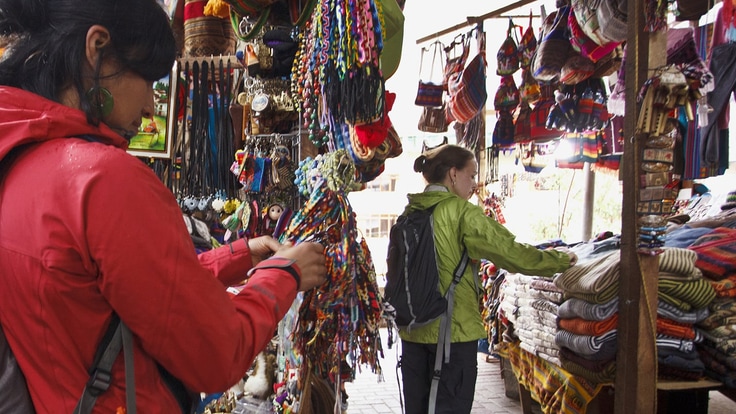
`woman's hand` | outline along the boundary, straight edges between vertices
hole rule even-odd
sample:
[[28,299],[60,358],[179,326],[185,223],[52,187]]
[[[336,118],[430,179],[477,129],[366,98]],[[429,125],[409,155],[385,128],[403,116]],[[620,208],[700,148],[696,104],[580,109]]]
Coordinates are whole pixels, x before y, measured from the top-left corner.
[[301,281],[298,290],[303,291],[311,289],[324,283],[327,279],[326,259],[324,253],[324,248],[321,244],[314,242],[303,242],[296,245],[290,243],[286,243],[282,245],[275,254],[276,257],[281,257],[293,260],[301,272]]
[[558,246],[553,249],[566,254],[567,254],[569,258],[570,262],[570,267],[575,266],[576,262],[577,263],[578,259],[577,255],[568,248],[564,246]]
[[253,265],[254,267],[260,262],[265,259],[272,256],[275,252],[281,248],[282,246],[277,240],[270,236],[263,236],[247,240],[250,252]]

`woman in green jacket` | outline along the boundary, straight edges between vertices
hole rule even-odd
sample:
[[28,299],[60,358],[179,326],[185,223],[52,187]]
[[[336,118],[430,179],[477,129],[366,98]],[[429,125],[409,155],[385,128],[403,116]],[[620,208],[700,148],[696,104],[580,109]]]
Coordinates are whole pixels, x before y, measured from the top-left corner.
[[[514,235],[491,217],[486,216],[482,208],[469,202],[477,187],[478,164],[471,150],[455,145],[444,145],[424,153],[415,160],[414,170],[422,174],[428,184],[422,193],[408,194],[409,203],[404,212],[433,208],[434,237],[440,280],[440,288],[443,293],[449,289],[455,269],[465,248],[473,264],[467,268],[455,291],[451,328],[450,362],[443,361],[436,400],[436,413],[470,413],[473,403],[477,373],[477,341],[486,336],[479,305],[482,287],[478,279],[478,260],[486,259],[511,272],[543,276],[551,276],[570,267],[576,260],[574,254],[551,250],[540,250],[530,245],[516,242]],[[427,325],[399,332],[402,342],[401,364],[403,388],[407,414],[430,412],[430,390],[436,355],[440,320],[438,319]]]

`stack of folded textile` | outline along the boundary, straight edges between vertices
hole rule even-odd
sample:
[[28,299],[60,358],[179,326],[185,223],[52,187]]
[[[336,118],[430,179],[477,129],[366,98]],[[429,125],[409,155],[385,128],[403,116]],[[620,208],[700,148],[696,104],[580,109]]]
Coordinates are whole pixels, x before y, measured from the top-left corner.
[[710,315],[696,324],[697,331],[703,335],[706,339],[697,347],[701,358],[705,364],[707,375],[720,381],[732,388],[736,388],[736,230],[724,227],[716,227],[709,233],[701,236],[688,247],[698,255],[696,265],[702,270],[704,277],[714,289],[716,298],[710,304]]
[[[554,284],[563,290],[566,300],[560,307],[560,329],[556,336],[556,343],[561,347],[561,365],[571,372],[597,382],[611,382],[615,376],[615,366],[618,283],[620,272],[620,252],[613,251],[589,259],[555,277]],[[714,290],[695,265],[697,257],[687,249],[667,247],[659,257],[660,269],[658,285],[657,348],[659,360],[659,372],[661,377],[687,379],[700,378],[704,372],[704,367],[695,348],[695,343],[702,340],[702,336],[696,335],[693,324],[707,316],[707,307],[715,296]]]
[[557,329],[557,311],[559,304],[562,300],[562,292],[547,278],[517,274],[507,274],[502,291],[500,310],[513,326],[513,338],[506,338],[507,342],[519,339],[521,348],[552,363],[559,365],[559,349],[554,340]]

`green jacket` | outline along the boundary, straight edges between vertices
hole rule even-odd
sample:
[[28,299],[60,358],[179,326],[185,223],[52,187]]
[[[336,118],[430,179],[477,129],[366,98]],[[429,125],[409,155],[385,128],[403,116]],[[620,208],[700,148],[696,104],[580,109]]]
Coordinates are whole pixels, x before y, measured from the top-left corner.
[[[533,246],[515,241],[515,236],[502,225],[486,215],[481,207],[473,204],[448,191],[445,186],[434,184],[426,187],[423,193],[408,194],[409,203],[404,212],[429,208],[433,206],[434,234],[441,288],[443,293],[447,291],[452,280],[452,275],[462,255],[463,246],[466,247],[472,263],[466,270],[455,291],[454,308],[452,319],[452,342],[467,342],[477,340],[487,336],[480,313],[480,298],[483,290],[478,281],[478,260],[487,259],[500,268],[516,273],[541,276],[551,276],[568,268],[570,259],[567,254],[554,250],[540,250]],[[427,325],[408,332],[402,328],[399,333],[401,338],[408,341],[420,343],[438,343],[439,319]]]

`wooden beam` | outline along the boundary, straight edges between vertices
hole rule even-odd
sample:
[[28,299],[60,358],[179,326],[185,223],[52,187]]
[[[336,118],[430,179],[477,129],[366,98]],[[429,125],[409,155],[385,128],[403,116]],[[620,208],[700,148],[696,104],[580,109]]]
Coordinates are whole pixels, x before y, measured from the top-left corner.
[[456,32],[465,28],[482,22],[487,19],[499,17],[504,13],[508,12],[534,2],[538,0],[520,0],[480,16],[468,16],[466,22],[459,23],[451,27],[442,30],[433,34],[425,36],[416,40],[416,44],[421,44],[425,42],[434,40],[444,35]]
[[655,414],[657,401],[657,372],[656,331],[657,285],[659,270],[658,257],[638,253],[638,216],[636,209],[639,196],[639,183],[642,143],[646,136],[637,136],[636,129],[639,107],[636,98],[641,87],[649,76],[649,68],[655,68],[666,64],[666,33],[648,33],[644,31],[644,0],[628,0],[628,36],[626,45],[625,92],[626,96],[624,126],[625,145],[622,165],[623,189],[621,253],[619,295],[618,349],[617,353],[614,408],[616,414]]

